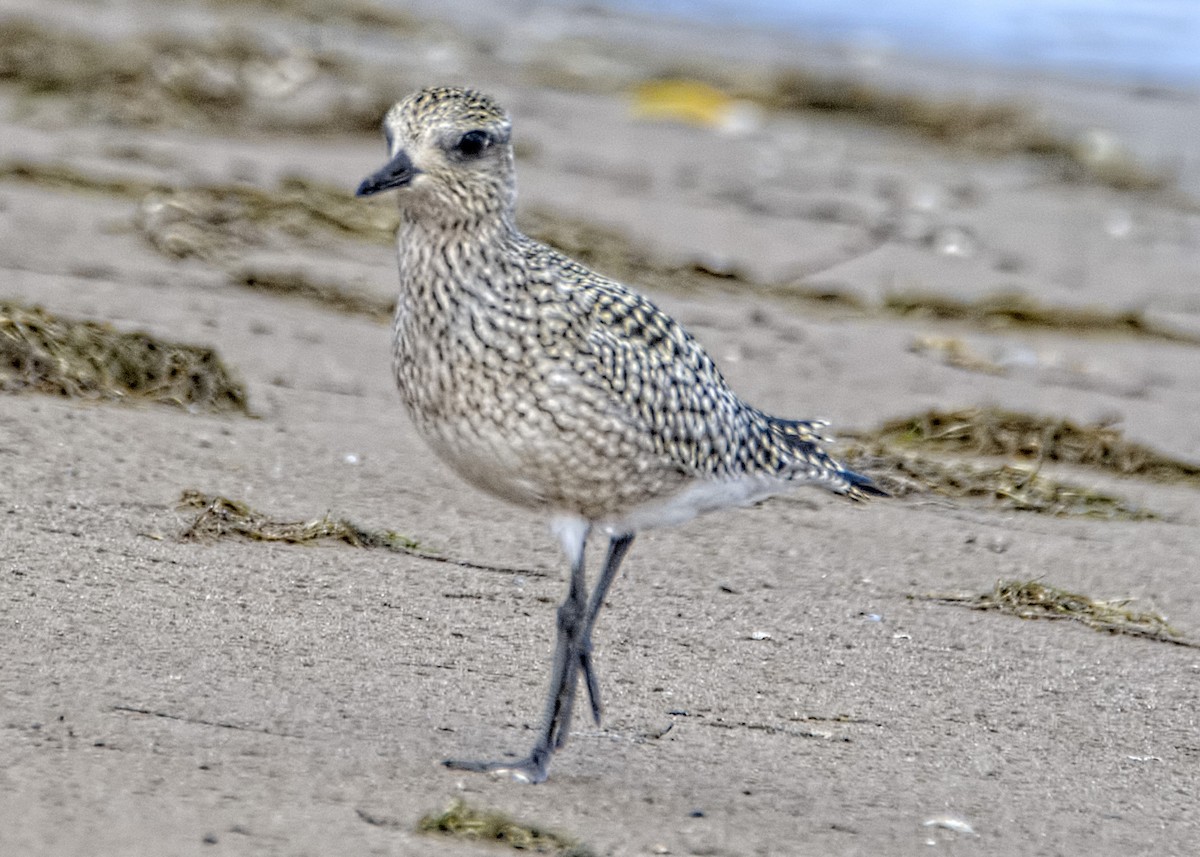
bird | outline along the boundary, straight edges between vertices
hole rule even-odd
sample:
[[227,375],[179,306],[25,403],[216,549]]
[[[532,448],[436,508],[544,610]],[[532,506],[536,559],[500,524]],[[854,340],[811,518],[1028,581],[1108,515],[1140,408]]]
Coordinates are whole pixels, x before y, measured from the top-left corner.
[[[400,283],[392,329],[392,365],[403,403],[417,432],[439,458],[465,481],[503,500],[545,514],[570,566],[568,592],[557,609],[555,648],[542,722],[528,756],[493,760],[445,759],[447,768],[492,773],[530,784],[545,781],[552,756],[567,742],[579,683],[584,685],[595,724],[601,723],[602,706],[591,637],[605,598],[637,533],[727,507],[751,504],[801,483],[813,483],[857,501],[887,494],[868,477],[846,468],[824,451],[823,422],[772,417],[739,399],[697,339],[642,294],[521,233],[515,222],[516,181],[511,118],[493,97],[471,88],[434,86],[411,93],[390,107],[381,123],[388,151],[386,164],[358,184],[359,198],[393,191],[398,201],[397,253]],[[586,544],[594,532],[608,537],[603,565],[589,594],[584,561]]]

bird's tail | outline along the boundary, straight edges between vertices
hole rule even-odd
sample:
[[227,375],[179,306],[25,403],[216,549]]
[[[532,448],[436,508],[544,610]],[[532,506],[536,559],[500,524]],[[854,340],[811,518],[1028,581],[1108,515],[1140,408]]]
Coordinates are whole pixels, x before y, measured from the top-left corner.
[[823,436],[820,430],[829,424],[824,421],[799,421],[782,419],[765,415],[771,435],[783,449],[786,459],[781,470],[818,483],[827,488],[857,501],[862,501],[875,497],[891,496],[868,477],[846,468],[822,449],[821,444],[832,442],[830,438]]

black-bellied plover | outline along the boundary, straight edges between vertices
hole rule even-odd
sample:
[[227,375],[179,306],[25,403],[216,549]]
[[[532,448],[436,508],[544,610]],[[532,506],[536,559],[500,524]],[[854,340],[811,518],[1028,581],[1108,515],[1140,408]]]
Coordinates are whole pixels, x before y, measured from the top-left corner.
[[[390,161],[360,184],[358,196],[399,190],[398,254],[401,285],[393,329],[393,366],[404,403],[419,432],[446,463],[468,482],[503,499],[547,513],[571,565],[569,591],[557,613],[557,637],[544,720],[530,755],[517,761],[445,761],[453,769],[502,772],[528,782],[544,781],[551,755],[566,743],[580,673],[598,725],[602,711],[590,637],[607,592],[637,530],[682,522],[701,512],[757,501],[799,482],[812,482],[857,500],[882,493],[870,480],[841,466],[821,449],[820,422],[778,419],[739,401],[700,344],[649,300],[517,231],[514,220],[516,187],[510,118],[492,98],[465,88],[427,88],[398,101],[383,120]],[[596,528],[610,538],[603,568],[589,596],[584,571],[585,541]]]

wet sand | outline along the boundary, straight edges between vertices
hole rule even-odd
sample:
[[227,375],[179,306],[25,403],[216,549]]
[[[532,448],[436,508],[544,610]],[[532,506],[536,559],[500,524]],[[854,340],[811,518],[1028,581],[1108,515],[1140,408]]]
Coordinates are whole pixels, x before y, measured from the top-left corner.
[[[1198,486],[1182,471],[1200,461],[1200,165],[1192,148],[1200,96],[959,69],[804,47],[775,34],[723,33],[594,13],[419,5],[403,16],[296,6],[58,4],[53,14],[10,0],[1,61],[0,299],[214,350],[245,387],[252,416],[93,396],[0,393],[0,713],[0,852],[7,854],[493,854],[504,847],[417,832],[417,820],[458,800],[567,834],[597,855],[1189,854],[1200,833],[1200,650],[1200,598]],[[856,454],[901,496],[861,507],[810,490],[638,538],[596,631],[597,659],[608,713],[601,729],[583,721],[541,787],[446,771],[440,758],[526,750],[536,726],[566,569],[542,520],[471,491],[432,458],[405,419],[390,374],[386,312],[396,284],[389,209],[348,197],[384,154],[373,125],[390,99],[432,82],[471,83],[498,95],[514,115],[523,222],[614,274],[635,280],[704,342],[744,399],[779,415],[829,419],[846,445],[889,420],[982,407],[1115,430],[1184,468],[1173,474],[1112,465],[1113,456],[1056,461],[1056,435],[978,452],[859,440]],[[988,593],[998,580],[1034,581],[1169,618],[1178,642],[970,609],[924,596]],[[334,518],[408,537],[413,550],[182,536],[198,513],[179,499],[187,489],[233,498],[281,523]],[[743,98],[741,121],[701,125],[638,116],[638,83],[684,72]],[[904,100],[919,116],[888,125],[845,110],[783,109],[778,82],[796,69]],[[1036,511],[1020,508],[1035,475],[1085,498]],[[949,466],[960,482],[1010,465],[1025,475],[1001,490],[951,492]],[[1017,105],[1002,124],[980,123],[980,107]],[[944,129],[947,103],[967,118],[955,136]],[[923,482],[904,456],[944,468]]]

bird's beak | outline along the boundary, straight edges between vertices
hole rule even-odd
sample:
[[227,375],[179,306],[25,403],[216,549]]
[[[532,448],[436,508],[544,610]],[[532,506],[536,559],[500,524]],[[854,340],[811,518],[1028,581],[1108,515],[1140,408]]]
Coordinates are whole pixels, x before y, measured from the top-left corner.
[[405,151],[400,149],[392,159],[379,170],[366,178],[361,182],[356,191],[356,196],[362,197],[371,195],[394,188],[407,187],[421,171],[415,167]]

